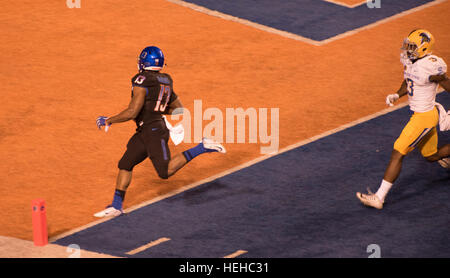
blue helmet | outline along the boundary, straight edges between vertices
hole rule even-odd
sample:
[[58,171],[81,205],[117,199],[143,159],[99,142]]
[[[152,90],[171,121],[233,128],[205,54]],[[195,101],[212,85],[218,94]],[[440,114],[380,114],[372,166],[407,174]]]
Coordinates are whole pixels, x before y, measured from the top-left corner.
[[138,67],[140,71],[145,70],[151,70],[158,71],[162,69],[164,65],[164,56],[162,52],[158,47],[154,46],[150,46],[143,49],[139,56],[138,63]]

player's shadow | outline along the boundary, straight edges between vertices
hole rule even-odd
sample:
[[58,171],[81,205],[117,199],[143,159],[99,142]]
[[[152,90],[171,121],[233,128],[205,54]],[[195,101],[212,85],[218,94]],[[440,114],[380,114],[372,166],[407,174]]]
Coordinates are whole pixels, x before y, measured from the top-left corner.
[[411,177],[403,179],[400,183],[393,185],[397,187],[395,195],[393,194],[392,202],[402,202],[414,198],[418,196],[424,195],[425,192],[432,190],[436,191],[440,188],[450,188],[450,171],[448,171],[447,176],[441,177],[440,178],[431,180],[420,189],[415,190],[411,192],[410,185],[416,181],[416,176]]
[[216,180],[216,181],[209,182],[200,186],[187,191],[179,195],[174,198],[171,198],[170,202],[183,200],[182,201],[189,205],[195,205],[207,203],[216,201],[241,195],[258,194],[263,194],[260,190],[248,187],[238,187],[229,185],[220,181]]

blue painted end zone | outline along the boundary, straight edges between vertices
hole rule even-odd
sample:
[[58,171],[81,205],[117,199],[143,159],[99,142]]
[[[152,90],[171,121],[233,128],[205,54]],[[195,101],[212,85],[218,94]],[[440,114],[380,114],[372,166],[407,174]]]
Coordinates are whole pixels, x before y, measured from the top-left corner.
[[335,36],[373,23],[407,10],[414,8],[432,1],[433,0],[381,0],[381,8],[369,8],[364,4],[352,9],[334,4],[329,2],[317,0],[285,0],[281,1],[265,0],[230,0],[226,1],[206,0],[185,0],[188,2],[240,18],[244,19],[280,30],[285,31],[318,41],[321,41]]
[[[379,244],[382,257],[449,257],[450,225],[450,172],[435,164],[426,163],[417,150],[405,158],[402,174],[388,196],[384,210],[379,211],[362,206],[355,196],[355,192],[362,191],[368,186],[374,190],[378,188],[391,152],[393,143],[409,117],[409,110],[404,108],[287,152],[185,192],[59,240],[55,243],[67,246],[74,243],[88,250],[121,256],[127,252],[162,237],[167,237],[172,239],[138,254],[133,257],[222,257],[238,250],[248,250],[242,257],[367,257],[366,249],[369,244]],[[441,94],[437,99],[446,106],[450,108],[450,94]],[[450,132],[439,134],[441,144],[450,142]]]

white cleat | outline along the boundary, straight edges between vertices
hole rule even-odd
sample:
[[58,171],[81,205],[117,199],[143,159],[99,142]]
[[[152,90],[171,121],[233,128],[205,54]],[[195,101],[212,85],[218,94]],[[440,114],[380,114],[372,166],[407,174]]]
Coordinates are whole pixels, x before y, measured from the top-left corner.
[[366,206],[373,207],[377,209],[382,209],[383,207],[383,202],[379,199],[377,195],[373,194],[370,190],[368,190],[369,192],[368,194],[364,194],[359,192],[356,193],[357,198]]
[[118,210],[111,206],[108,206],[107,208],[95,214],[94,215],[94,216],[99,218],[110,217],[114,217],[118,216],[122,214],[122,211],[120,210]]
[[218,143],[217,143],[211,139],[207,138],[203,138],[202,141],[204,148],[209,149],[215,150],[218,152],[222,153],[226,153],[226,150],[224,146]]
[[444,158],[440,160],[438,160],[438,162],[442,167],[446,169],[450,169],[450,158]]

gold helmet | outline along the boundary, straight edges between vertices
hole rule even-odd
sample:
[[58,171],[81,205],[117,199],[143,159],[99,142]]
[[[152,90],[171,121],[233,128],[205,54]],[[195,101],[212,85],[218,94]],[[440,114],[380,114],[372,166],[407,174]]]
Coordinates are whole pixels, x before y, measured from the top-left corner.
[[403,50],[409,59],[414,60],[421,58],[427,55],[432,53],[433,46],[435,40],[433,36],[429,31],[422,29],[418,29],[413,31],[412,31],[404,41],[401,49]]

